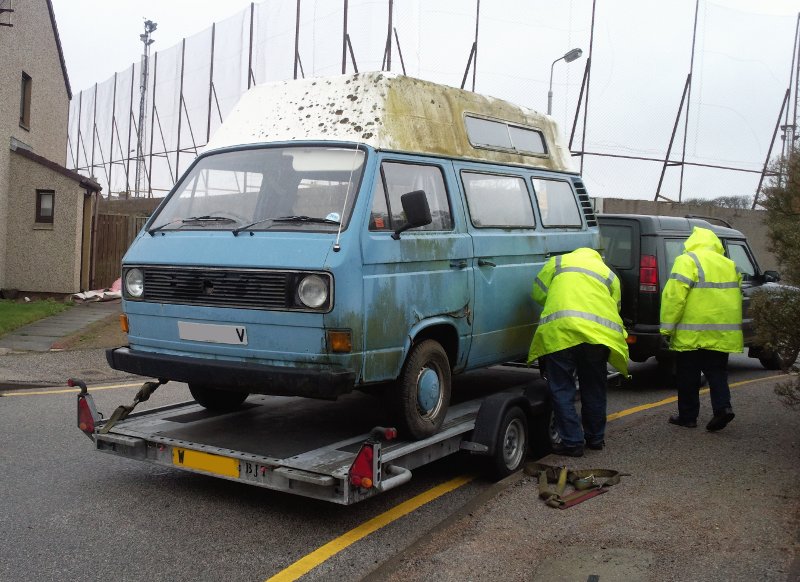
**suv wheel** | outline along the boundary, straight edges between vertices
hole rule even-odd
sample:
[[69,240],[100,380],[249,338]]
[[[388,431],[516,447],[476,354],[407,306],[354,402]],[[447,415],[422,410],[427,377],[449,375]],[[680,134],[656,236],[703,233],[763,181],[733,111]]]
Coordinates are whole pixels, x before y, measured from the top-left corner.
[[798,351],[796,350],[790,353],[782,353],[779,351],[765,351],[758,358],[764,368],[770,370],[778,370],[791,367],[796,361],[798,357]]

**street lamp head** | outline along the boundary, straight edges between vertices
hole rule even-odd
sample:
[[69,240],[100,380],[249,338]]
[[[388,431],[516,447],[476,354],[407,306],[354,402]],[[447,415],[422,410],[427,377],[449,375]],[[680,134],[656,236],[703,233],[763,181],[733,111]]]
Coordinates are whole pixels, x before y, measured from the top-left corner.
[[578,48],[574,48],[565,54],[562,58],[568,63],[574,61],[582,56],[582,49]]
[[554,61],[551,65],[549,88],[548,95],[547,113],[549,116],[552,112],[552,91],[553,69],[555,64],[561,60],[563,60],[568,63],[578,59],[582,54],[582,49],[578,48],[574,48],[559,58]]

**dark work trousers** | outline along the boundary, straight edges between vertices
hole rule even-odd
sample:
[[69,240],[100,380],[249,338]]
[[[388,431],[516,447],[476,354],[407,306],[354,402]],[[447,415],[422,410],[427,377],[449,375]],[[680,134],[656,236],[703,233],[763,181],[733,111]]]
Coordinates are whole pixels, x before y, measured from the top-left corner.
[[693,350],[676,352],[676,378],[678,393],[678,409],[680,418],[684,420],[697,420],[700,408],[699,391],[701,384],[701,372],[705,374],[709,384],[713,413],[716,415],[731,407],[727,368],[729,353],[703,349]]
[[[608,346],[583,343],[566,349],[546,355],[543,359],[549,388],[551,395],[556,427],[564,445],[571,447],[583,445],[585,440],[589,443],[599,443],[603,441],[606,422],[606,399]],[[580,383],[581,415],[577,414],[575,406],[576,387],[574,377],[576,371]]]

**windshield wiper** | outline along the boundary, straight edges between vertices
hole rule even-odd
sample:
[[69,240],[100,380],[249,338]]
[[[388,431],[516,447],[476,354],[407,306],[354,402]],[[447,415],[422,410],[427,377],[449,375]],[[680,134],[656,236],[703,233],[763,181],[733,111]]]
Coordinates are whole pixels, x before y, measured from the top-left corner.
[[340,225],[340,221],[327,218],[313,217],[302,215],[296,215],[292,216],[287,216],[279,217],[272,220],[279,222],[307,222]]
[[235,237],[241,232],[246,230],[252,227],[269,221],[278,222],[305,222],[340,225],[339,221],[326,218],[314,217],[303,215],[295,215],[291,216],[285,216],[273,218],[265,218],[237,228],[232,231]]
[[272,218],[266,218],[264,219],[258,220],[232,230],[233,235],[236,236],[241,232],[246,230],[252,227],[266,222],[276,220]]
[[157,232],[169,226],[177,223],[184,224],[198,222],[236,222],[236,220],[228,217],[219,216],[203,215],[204,216],[199,216],[177,219],[173,220],[162,225],[148,230],[148,234],[153,235]]

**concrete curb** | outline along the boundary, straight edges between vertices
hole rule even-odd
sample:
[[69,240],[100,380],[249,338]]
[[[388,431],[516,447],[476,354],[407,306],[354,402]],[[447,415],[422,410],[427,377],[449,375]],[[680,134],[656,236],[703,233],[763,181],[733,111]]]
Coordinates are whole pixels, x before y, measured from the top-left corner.
[[400,552],[382,563],[374,570],[361,579],[362,582],[379,582],[387,579],[391,573],[397,571],[399,565],[407,561],[409,556],[418,554],[418,549],[429,544],[434,536],[454,524],[468,517],[475,511],[486,504],[504,491],[514,486],[526,477],[524,470],[520,470],[495,483],[475,497],[467,501],[464,505],[441,521],[419,537],[410,545]]

